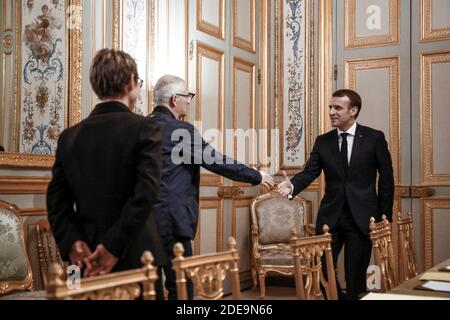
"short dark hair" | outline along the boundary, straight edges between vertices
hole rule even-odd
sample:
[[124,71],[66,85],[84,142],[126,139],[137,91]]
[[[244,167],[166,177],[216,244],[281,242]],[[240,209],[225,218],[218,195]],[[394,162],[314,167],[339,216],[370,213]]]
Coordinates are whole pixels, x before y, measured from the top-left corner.
[[112,98],[117,98],[125,95],[125,89],[132,75],[134,75],[136,80],[138,79],[137,65],[134,59],[128,54],[121,50],[109,49],[102,49],[95,56],[91,65],[90,72],[90,82],[93,89],[99,99]]
[[348,89],[342,89],[337,91],[331,96],[340,98],[341,97],[348,97],[351,103],[351,107],[357,107],[358,111],[355,117],[355,119],[357,119],[361,110],[362,104],[362,100],[359,94],[352,90]]

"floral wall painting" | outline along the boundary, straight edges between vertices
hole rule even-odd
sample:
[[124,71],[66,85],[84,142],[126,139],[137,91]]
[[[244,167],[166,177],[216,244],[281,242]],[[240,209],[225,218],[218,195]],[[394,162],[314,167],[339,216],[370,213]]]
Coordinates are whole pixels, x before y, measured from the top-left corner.
[[20,110],[19,152],[37,155],[54,155],[58,138],[61,132],[65,127],[65,119],[67,118],[65,85],[66,75],[65,69],[66,53],[65,0],[22,0],[22,17],[21,78],[21,97],[19,106]]
[[136,60],[138,67],[138,71],[140,78],[144,79],[144,85],[136,105],[135,112],[142,115],[147,115],[149,112],[149,99],[146,95],[148,84],[147,70],[148,66],[148,39],[147,35],[148,25],[148,0],[125,0],[122,2],[123,18],[123,32],[122,37],[123,49],[127,52]]
[[281,19],[280,23],[281,45],[280,61],[282,73],[282,101],[280,101],[282,111],[280,115],[281,120],[280,131],[282,135],[280,148],[281,158],[281,169],[287,170],[300,168],[304,165],[306,157],[305,153],[306,149],[305,137],[306,117],[305,118],[308,95],[308,86],[309,66],[308,62],[309,56],[308,45],[307,41],[308,37],[308,4],[306,0],[281,0],[280,13]]

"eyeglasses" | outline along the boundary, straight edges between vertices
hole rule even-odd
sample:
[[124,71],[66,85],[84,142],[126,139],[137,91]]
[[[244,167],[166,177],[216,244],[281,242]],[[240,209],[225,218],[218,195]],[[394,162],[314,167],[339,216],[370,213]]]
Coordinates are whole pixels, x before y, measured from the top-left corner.
[[176,94],[177,96],[181,96],[187,98],[188,100],[188,104],[191,103],[191,102],[195,96],[195,94],[190,92],[187,94]]
[[140,78],[138,78],[138,83],[140,88],[142,88],[144,80]]

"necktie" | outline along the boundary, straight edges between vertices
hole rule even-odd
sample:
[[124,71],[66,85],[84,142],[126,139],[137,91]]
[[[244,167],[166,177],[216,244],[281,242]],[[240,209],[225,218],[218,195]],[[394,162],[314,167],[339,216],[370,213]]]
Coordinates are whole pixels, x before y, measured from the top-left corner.
[[340,153],[343,166],[345,174],[347,175],[348,169],[348,146],[347,139],[348,133],[343,133],[341,134],[342,140],[341,149]]

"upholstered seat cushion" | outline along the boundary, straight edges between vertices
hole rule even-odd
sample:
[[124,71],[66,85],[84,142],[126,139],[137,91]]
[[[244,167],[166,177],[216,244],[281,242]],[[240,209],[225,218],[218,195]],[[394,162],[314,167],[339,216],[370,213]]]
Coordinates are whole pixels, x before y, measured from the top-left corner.
[[256,205],[259,234],[259,244],[264,245],[278,243],[287,243],[290,241],[292,228],[295,227],[297,231],[297,237],[304,237],[303,219],[304,211],[302,206],[295,201],[290,201],[286,198],[282,197],[276,197],[261,201]]
[[264,251],[260,252],[260,258],[258,259],[260,264],[263,265],[282,266],[286,266],[293,265],[293,260],[292,253],[284,252],[276,250],[271,250],[267,251]]
[[27,261],[22,247],[21,232],[20,228],[21,226],[19,218],[12,213],[0,207],[0,281],[22,281],[27,277],[28,269]]
[[0,300],[47,300],[46,296],[46,292],[47,291],[43,290],[42,291],[26,292],[17,292],[9,294],[2,296],[0,296]]

